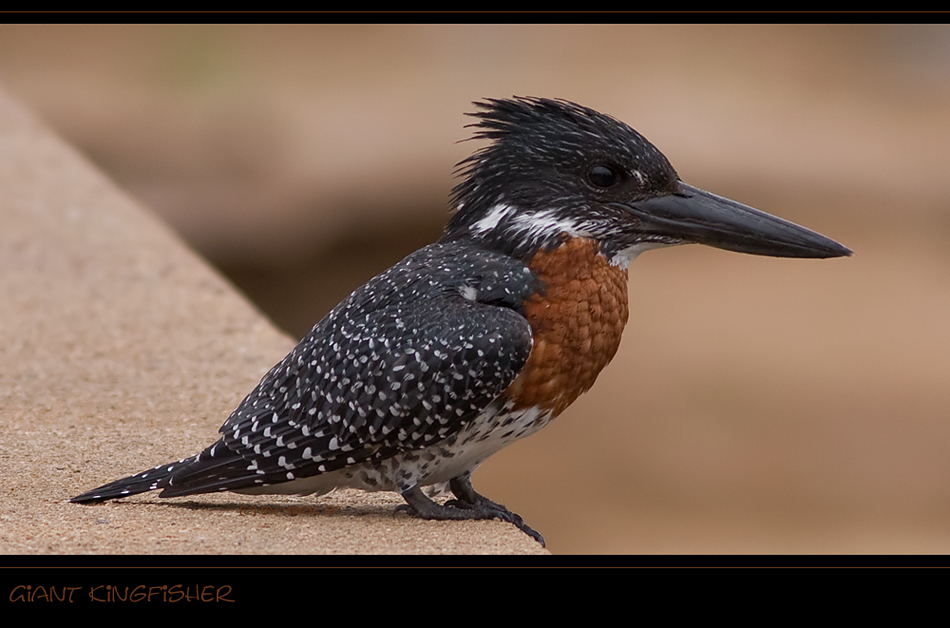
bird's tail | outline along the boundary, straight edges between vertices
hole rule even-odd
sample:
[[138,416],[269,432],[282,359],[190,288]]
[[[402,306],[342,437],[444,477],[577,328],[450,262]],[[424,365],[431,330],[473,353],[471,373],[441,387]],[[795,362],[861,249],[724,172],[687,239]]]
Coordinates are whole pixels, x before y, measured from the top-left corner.
[[117,480],[72,498],[69,502],[87,504],[98,503],[112,499],[121,498],[162,488],[167,484],[167,479],[183,464],[194,462],[197,456],[176,462],[165,464],[122,479]]
[[71,503],[91,504],[129,496],[163,488],[160,497],[174,497],[245,488],[283,479],[285,474],[278,474],[276,479],[270,474],[259,474],[244,460],[220,440],[198,455],[156,467],[110,483],[84,493],[71,499]]

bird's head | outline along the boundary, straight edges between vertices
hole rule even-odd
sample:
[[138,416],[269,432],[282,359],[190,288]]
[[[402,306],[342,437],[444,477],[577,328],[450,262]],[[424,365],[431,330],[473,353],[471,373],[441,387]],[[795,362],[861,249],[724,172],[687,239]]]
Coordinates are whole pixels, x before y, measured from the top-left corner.
[[562,100],[520,97],[476,103],[475,137],[491,142],[458,165],[463,179],[452,192],[456,211],[446,230],[446,238],[474,238],[519,257],[568,237],[586,237],[596,239],[610,262],[624,266],[643,250],[676,244],[699,243],[730,250],[761,255],[792,257],[834,257],[852,254],[848,249],[821,235],[765,213],[683,183],[665,156],[641,135],[621,121],[582,106]]

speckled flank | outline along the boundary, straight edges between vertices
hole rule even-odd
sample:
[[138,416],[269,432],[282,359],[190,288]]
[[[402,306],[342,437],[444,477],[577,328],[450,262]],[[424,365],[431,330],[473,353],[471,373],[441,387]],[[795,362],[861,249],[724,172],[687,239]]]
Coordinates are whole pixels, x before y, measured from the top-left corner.
[[[431,447],[457,434],[479,417],[516,377],[533,346],[529,324],[516,310],[536,287],[536,279],[523,263],[498,253],[482,250],[469,243],[437,243],[418,251],[353,293],[321,321],[284,360],[274,367],[221,428],[222,439],[197,456],[164,469],[146,489],[164,488],[163,496],[177,496],[210,491],[272,486],[346,468],[352,471],[335,476],[348,480],[370,474],[369,480],[352,484],[389,491],[424,481],[435,458],[472,436]],[[274,492],[297,492],[289,486]],[[103,498],[106,489],[92,497]]]
[[[486,408],[516,376],[530,351],[532,340],[526,320],[503,304],[520,305],[535,283],[532,275],[521,262],[459,243],[429,245],[362,287],[331,312],[262,382],[241,404],[221,429],[225,446],[254,462],[252,484],[272,483],[276,479],[291,480],[348,467],[364,461],[377,462],[392,457],[402,450],[421,450],[456,433]],[[175,494],[186,494],[190,481],[182,473],[171,483]]]

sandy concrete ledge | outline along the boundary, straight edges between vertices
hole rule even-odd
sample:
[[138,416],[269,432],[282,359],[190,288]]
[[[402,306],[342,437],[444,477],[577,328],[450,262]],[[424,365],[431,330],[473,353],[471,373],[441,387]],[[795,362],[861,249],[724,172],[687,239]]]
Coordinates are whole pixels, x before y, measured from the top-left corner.
[[105,554],[507,553],[546,554],[538,545],[510,525],[497,522],[426,522],[392,514],[398,496],[345,491],[321,499],[221,494],[166,500],[148,494],[97,506],[67,504],[66,499],[110,480],[192,454],[211,443],[227,414],[293,344],[159,221],[125,195],[4,92],[0,93],[0,355],[0,552],[8,554]]

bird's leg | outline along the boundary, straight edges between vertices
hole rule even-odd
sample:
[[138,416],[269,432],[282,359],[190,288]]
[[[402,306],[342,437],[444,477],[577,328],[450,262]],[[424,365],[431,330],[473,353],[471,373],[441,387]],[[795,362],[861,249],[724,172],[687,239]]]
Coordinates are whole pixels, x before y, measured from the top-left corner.
[[466,472],[456,477],[451,479],[449,483],[449,488],[457,498],[446,503],[456,507],[463,508],[471,508],[478,505],[483,505],[511,513],[503,506],[491,500],[476,492],[471,483],[471,472]]
[[[484,520],[497,519],[511,523],[544,546],[543,537],[524,523],[523,519],[506,508],[482,496],[475,492],[466,476],[457,489],[455,478],[450,483],[453,493],[461,499],[448,502],[444,505],[437,503],[424,494],[419,486],[415,486],[403,492],[402,495],[408,504],[396,507],[396,511],[402,511],[412,516],[430,520]],[[463,495],[472,498],[464,500]]]

